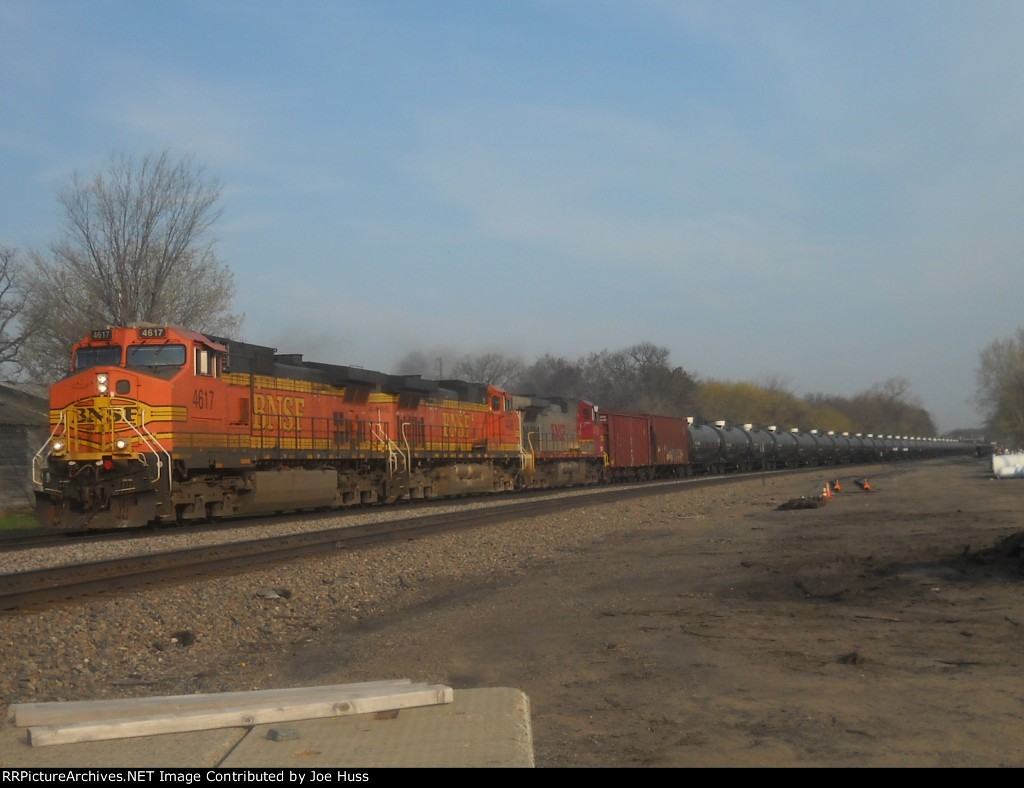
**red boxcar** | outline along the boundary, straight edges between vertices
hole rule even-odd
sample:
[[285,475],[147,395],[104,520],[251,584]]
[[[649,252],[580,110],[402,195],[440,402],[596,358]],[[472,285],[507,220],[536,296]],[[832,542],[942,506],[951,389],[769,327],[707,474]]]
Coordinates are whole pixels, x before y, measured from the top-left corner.
[[644,479],[664,475],[687,475],[689,466],[689,441],[688,426],[685,419],[669,417],[605,411],[600,415],[606,429],[606,449],[608,460],[608,472],[612,479]]
[[612,479],[649,478],[653,475],[655,463],[655,452],[650,417],[645,415],[603,411],[600,418],[606,429],[607,470]]
[[650,416],[654,439],[655,461],[660,473],[668,472],[674,475],[689,475],[690,460],[689,451],[689,427],[687,419],[662,416]]

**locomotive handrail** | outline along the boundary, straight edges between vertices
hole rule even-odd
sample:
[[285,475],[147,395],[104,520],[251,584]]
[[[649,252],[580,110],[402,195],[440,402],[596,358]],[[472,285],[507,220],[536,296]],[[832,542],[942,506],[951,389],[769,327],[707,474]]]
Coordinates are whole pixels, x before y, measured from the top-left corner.
[[[145,434],[133,423],[127,417],[126,410],[121,406],[109,408],[120,415],[123,422],[129,426],[152,453],[166,457],[168,470],[171,466],[171,456],[169,451],[165,449],[157,438],[146,426],[146,409],[140,409],[140,419],[141,425],[145,430]],[[149,479],[150,483],[156,486],[161,477],[161,468],[163,461],[158,458],[156,465],[156,476]],[[168,491],[171,492],[171,476],[168,471]],[[143,459],[139,458],[140,463],[149,466]]]
[[404,456],[406,463],[406,471],[410,472],[412,468],[412,450],[406,430],[407,427],[411,426],[412,422],[402,422],[401,427],[402,440],[405,445],[406,451]]
[[[528,451],[526,446],[520,440],[520,458],[523,471],[531,473],[535,471],[536,463],[536,450],[533,443],[534,432],[528,432],[527,437]],[[522,434],[522,417],[520,413],[519,419],[520,423],[520,434]]]
[[402,457],[406,462],[406,467],[409,467],[409,457],[402,452],[400,446],[388,436],[385,424],[383,422],[371,423],[371,435],[386,447],[388,454],[388,464],[389,476],[394,476],[397,472],[399,463],[397,457]]
[[[67,432],[66,415],[66,410],[62,409],[58,421],[54,426],[44,444],[33,457],[32,464],[32,477],[33,485],[41,489],[45,489],[43,485],[42,469],[52,452],[52,442],[57,433],[58,428],[65,425],[65,432]],[[39,458],[46,452],[41,464]]]

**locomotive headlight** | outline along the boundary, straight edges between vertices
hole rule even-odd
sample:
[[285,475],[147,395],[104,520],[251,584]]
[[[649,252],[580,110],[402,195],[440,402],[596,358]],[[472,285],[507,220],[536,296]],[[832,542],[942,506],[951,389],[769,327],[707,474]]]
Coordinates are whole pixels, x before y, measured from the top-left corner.
[[128,449],[129,443],[125,438],[120,438],[115,441],[114,446],[117,451],[124,451]]
[[105,373],[98,373],[96,377],[97,383],[97,389],[100,394],[105,394],[108,390],[108,375]]
[[66,447],[63,441],[58,439],[59,440],[54,440],[51,444],[51,454],[61,456],[64,452]]

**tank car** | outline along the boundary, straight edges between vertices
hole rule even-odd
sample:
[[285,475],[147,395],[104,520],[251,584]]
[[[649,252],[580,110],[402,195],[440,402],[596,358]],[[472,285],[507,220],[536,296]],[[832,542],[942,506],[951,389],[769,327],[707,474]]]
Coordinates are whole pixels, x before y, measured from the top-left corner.
[[696,424],[691,421],[688,428],[689,438],[690,462],[694,472],[703,473],[724,473],[724,452],[723,437],[720,431],[708,424]]
[[750,459],[752,468],[760,470],[774,470],[776,466],[776,441],[768,430],[756,427],[749,423],[742,426],[743,431],[747,434],[750,445]]
[[775,467],[791,469],[799,466],[800,462],[798,441],[794,433],[777,430],[777,426],[773,425],[766,428],[775,443]]
[[796,446],[796,462],[797,466],[814,466],[819,464],[819,445],[815,438],[810,433],[802,432],[797,428],[790,428],[789,433],[794,439]]
[[835,464],[849,464],[852,460],[852,446],[849,434],[845,432],[841,433],[829,432],[828,435],[833,441],[834,445],[834,460]]
[[751,464],[752,445],[749,434],[742,429],[728,426],[726,421],[719,420],[714,423],[713,428],[721,434],[721,463],[724,470],[745,472],[750,470]]
[[837,458],[834,439],[827,433],[822,433],[817,430],[811,430],[809,434],[815,442],[817,447],[816,455],[816,459],[813,464],[826,466],[836,464]]

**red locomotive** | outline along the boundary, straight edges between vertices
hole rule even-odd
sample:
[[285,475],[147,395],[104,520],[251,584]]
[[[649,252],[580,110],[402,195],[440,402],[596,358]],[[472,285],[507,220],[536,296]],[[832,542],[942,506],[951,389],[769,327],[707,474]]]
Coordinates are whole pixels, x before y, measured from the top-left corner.
[[[71,374],[50,389],[51,437],[32,463],[40,519],[47,526],[65,528],[107,528],[305,509],[652,478],[657,476],[856,461],[861,438],[828,439],[828,450],[793,454],[769,432],[690,425],[682,418],[602,411],[586,400],[513,395],[499,387],[454,380],[437,381],[306,361],[299,354],[279,354],[272,348],[216,338],[173,326],[136,325],[96,330],[73,348]],[[875,437],[869,459],[927,456],[964,449],[958,443]],[[811,434],[787,436],[818,448],[825,443]]]

